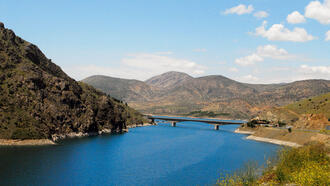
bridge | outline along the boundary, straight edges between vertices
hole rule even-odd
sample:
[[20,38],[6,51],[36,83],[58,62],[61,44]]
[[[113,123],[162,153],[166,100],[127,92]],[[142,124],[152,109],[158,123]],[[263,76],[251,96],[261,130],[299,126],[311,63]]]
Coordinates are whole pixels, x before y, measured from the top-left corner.
[[208,119],[200,118],[195,118],[177,117],[173,117],[157,116],[147,115],[147,118],[151,120],[152,123],[155,123],[155,120],[170,121],[172,126],[172,127],[176,127],[176,123],[179,122],[192,121],[196,122],[200,122],[213,125],[215,130],[219,130],[219,126],[222,125],[223,125],[242,124],[246,122],[242,121],[223,120]]

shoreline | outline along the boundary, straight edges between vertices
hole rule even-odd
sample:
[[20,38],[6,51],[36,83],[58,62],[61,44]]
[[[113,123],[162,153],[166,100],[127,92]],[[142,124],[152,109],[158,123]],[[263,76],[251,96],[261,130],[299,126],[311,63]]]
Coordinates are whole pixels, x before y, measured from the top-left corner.
[[251,131],[241,131],[238,127],[235,131],[235,133],[244,134],[248,134],[248,135],[245,139],[257,141],[262,142],[271,143],[273,144],[286,146],[293,147],[297,148],[303,146],[297,143],[288,141],[280,140],[269,138],[254,136],[255,132]]
[[93,136],[105,134],[118,133],[123,133],[128,132],[128,129],[132,128],[148,126],[152,126],[154,124],[147,123],[143,123],[145,124],[139,124],[131,125],[127,126],[127,129],[123,129],[123,131],[122,132],[116,131],[112,131],[109,129],[104,129],[98,132],[92,133],[85,133],[79,132],[77,133],[59,134],[52,135],[52,139],[0,139],[0,147],[9,146],[40,146],[53,145],[57,145],[56,141],[61,140],[73,138],[77,138]]
[[245,138],[247,139],[257,141],[271,143],[273,144],[286,146],[293,147],[298,148],[296,147],[301,147],[302,145],[292,142],[291,142],[280,140],[268,138],[259,137],[251,135],[250,135]]
[[238,128],[233,132],[241,134],[247,134],[251,135],[255,133],[256,132],[250,131],[242,131]]
[[143,123],[145,124],[135,124],[127,126],[127,129],[141,127],[149,126],[153,126],[156,124],[147,123]]
[[55,145],[57,144],[53,141],[49,139],[27,139],[23,140],[17,139],[0,139],[0,147],[3,146],[38,146],[51,145]]

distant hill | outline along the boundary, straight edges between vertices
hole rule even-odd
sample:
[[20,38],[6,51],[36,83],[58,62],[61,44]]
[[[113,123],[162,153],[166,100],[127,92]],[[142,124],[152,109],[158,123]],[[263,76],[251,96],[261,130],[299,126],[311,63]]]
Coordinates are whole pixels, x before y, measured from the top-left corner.
[[[184,73],[178,72],[168,72],[163,74],[153,77],[144,82],[140,81],[111,78],[105,81],[104,76],[93,76],[88,78],[83,81],[107,93],[123,100],[133,107],[144,113],[163,114],[168,114],[217,117],[247,119],[256,115],[263,110],[275,106],[280,106],[289,104],[302,99],[330,92],[330,80],[306,80],[289,83],[273,84],[248,84],[235,81],[220,75],[217,75],[194,78]],[[116,82],[111,83],[111,79],[116,79]]]
[[275,122],[275,123],[279,121],[288,125],[292,125],[297,128],[320,129],[324,129],[328,125],[330,125],[330,93],[326,93],[315,97],[307,98],[291,104],[285,106],[279,107],[274,107],[266,110],[258,114],[257,118],[259,119],[271,121]]
[[157,76],[155,76],[145,81],[145,83],[151,86],[157,87],[160,88],[168,88],[179,85],[184,82],[190,80],[194,78],[185,73],[179,72],[171,71]]
[[84,83],[73,80],[62,71],[60,67],[55,64],[42,53],[38,47],[16,36],[13,31],[5,28],[0,21],[0,139],[54,139],[72,135],[96,134],[104,132],[111,132],[120,131],[130,124],[142,123],[143,119],[140,113],[120,102]]
[[151,87],[144,82],[136,80],[132,80],[116,78],[106,76],[102,76],[98,75],[99,76],[92,76],[87,78],[81,81],[83,82],[93,86],[94,87],[105,92],[111,96],[124,101],[128,100],[131,101],[148,101],[152,98],[153,94],[153,92],[152,87]]

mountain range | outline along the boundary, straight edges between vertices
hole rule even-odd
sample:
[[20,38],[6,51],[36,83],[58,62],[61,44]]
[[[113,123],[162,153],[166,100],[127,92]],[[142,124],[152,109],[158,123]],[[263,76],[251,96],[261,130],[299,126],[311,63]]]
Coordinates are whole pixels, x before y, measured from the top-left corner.
[[249,84],[236,81],[220,75],[214,75],[195,78],[185,73],[172,71],[151,78],[145,81],[123,79],[99,75],[88,77],[82,81],[116,98],[124,101],[134,108],[144,113],[168,115],[177,115],[218,117],[234,119],[247,119],[255,116],[264,109],[276,106],[286,105],[302,99],[330,92],[330,81],[326,80],[316,79],[297,81],[291,83],[271,84]]

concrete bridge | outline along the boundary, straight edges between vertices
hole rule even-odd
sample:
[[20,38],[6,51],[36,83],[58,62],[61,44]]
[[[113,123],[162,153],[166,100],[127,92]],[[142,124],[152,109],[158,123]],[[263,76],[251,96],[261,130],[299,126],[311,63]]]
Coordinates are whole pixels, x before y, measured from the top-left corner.
[[172,126],[175,127],[177,122],[192,121],[197,122],[201,122],[206,124],[210,124],[214,125],[214,129],[217,130],[219,130],[219,126],[222,125],[223,125],[242,124],[246,122],[242,121],[243,122],[238,121],[222,120],[209,119],[197,118],[191,118],[171,117],[157,116],[147,115],[147,118],[151,120],[152,123],[155,123],[155,119],[156,120],[170,121]]

